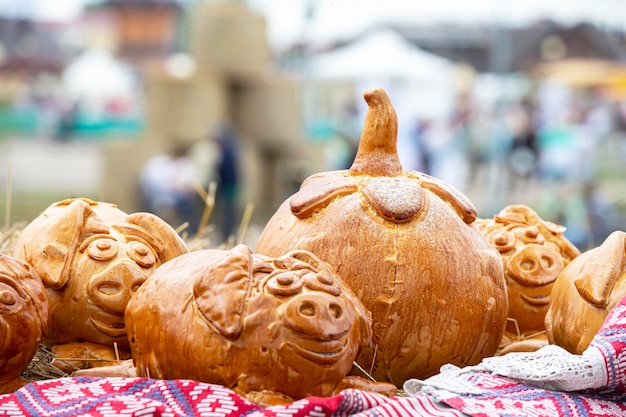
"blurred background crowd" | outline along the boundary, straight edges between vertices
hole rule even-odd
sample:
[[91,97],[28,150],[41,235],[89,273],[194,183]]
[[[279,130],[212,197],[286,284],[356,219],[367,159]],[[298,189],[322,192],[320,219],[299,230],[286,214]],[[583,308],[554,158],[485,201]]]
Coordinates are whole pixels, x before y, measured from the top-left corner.
[[127,212],[151,210],[177,226],[187,221],[187,233],[195,233],[205,221],[207,198],[216,203],[209,219],[218,242],[236,234],[244,213],[249,213],[252,225],[261,228],[276,209],[313,172],[349,168],[357,148],[366,108],[361,94],[372,87],[385,87],[397,111],[399,120],[398,146],[404,169],[426,172],[460,188],[475,204],[481,218],[490,217],[509,204],[528,204],[543,218],[567,227],[566,236],[582,250],[598,245],[611,231],[626,228],[626,6],[621,0],[508,1],[490,0],[424,2],[329,0],[0,0],[0,191],[4,226],[31,219],[56,200],[78,196],[114,203]]

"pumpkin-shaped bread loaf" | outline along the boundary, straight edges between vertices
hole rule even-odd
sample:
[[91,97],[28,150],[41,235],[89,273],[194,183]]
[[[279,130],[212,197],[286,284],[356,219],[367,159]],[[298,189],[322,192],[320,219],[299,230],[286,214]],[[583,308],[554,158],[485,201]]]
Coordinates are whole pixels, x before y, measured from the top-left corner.
[[96,359],[111,360],[129,357],[129,347],[124,320],[124,312],[131,295],[161,264],[188,251],[184,242],[166,222],[151,213],[126,213],[113,204],[78,198],[65,200],[53,204],[26,226],[12,247],[12,255],[30,264],[39,275],[46,288],[49,301],[49,332],[43,343],[52,348],[56,356],[63,359],[78,358],[67,367],[67,360],[56,364],[68,373],[74,367],[90,367],[99,363],[80,359]]
[[574,354],[583,354],[603,324],[608,314],[626,294],[626,232],[614,230],[601,245],[582,253],[568,264],[559,275],[553,286],[550,303],[545,319],[546,333],[550,343],[558,345]]
[[34,356],[47,330],[48,316],[48,302],[44,286],[36,272],[29,265],[18,259],[0,253],[0,394],[9,393],[27,383],[19,378]]
[[350,169],[314,174],[304,181],[299,191],[284,202],[269,221],[258,239],[256,252],[273,257],[297,248],[310,251],[332,266],[373,314],[373,344],[359,354],[356,362],[376,380],[391,382],[399,386],[408,378],[424,378],[437,373],[442,365],[450,363],[460,366],[474,364],[496,352],[506,324],[508,303],[501,256],[473,225],[477,213],[472,203],[458,190],[442,181],[422,173],[403,171],[397,152],[397,115],[385,90],[375,89],[364,93],[368,108],[357,154]]
[[502,256],[509,299],[509,319],[503,341],[503,348],[498,352],[502,354],[519,350],[526,351],[535,350],[547,344],[544,321],[549,305],[552,287],[559,274],[570,261],[581,253],[564,235],[565,227],[542,219],[532,208],[524,205],[508,205],[491,219],[480,219],[475,222],[477,226]]

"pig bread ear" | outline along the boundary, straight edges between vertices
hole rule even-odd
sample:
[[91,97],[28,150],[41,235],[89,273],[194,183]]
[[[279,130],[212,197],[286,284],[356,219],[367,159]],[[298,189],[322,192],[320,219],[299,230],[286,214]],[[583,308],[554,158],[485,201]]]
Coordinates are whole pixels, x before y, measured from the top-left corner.
[[249,248],[244,245],[239,245],[228,252],[227,256],[216,263],[207,267],[204,273],[196,278],[193,289],[194,298],[197,309],[205,321],[220,332],[224,336],[231,339],[236,339],[242,330],[245,311],[251,288],[252,254]]
[[48,214],[43,214],[24,230],[18,250],[23,252],[15,255],[29,263],[38,274],[46,287],[56,289],[63,288],[69,279],[71,267],[80,242],[86,232],[107,230],[105,226],[100,224],[89,203],[81,199],[67,200],[48,209]]
[[626,247],[626,233],[619,231],[615,231],[609,235],[601,245],[593,250],[593,256],[589,256],[580,270],[579,278],[573,282],[576,288],[583,299],[599,308],[603,308],[608,305],[610,295],[618,279],[621,275],[624,268],[624,254]]
[[145,240],[157,253],[162,263],[172,259],[189,251],[184,241],[172,227],[159,217],[151,213],[138,212],[128,215],[125,220],[125,224],[114,226],[127,234],[138,235]]

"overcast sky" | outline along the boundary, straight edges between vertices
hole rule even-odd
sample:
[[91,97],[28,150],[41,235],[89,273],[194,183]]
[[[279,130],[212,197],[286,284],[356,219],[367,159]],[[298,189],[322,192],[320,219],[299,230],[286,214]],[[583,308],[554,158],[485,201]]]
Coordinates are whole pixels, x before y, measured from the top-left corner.
[[[247,0],[248,5],[267,15],[270,40],[276,45],[292,42],[295,39],[308,37],[320,42],[339,37],[349,37],[378,22],[400,22],[409,24],[438,23],[484,23],[518,25],[542,18],[550,18],[569,24],[585,21],[626,29],[626,0],[436,0],[432,1],[412,0]],[[307,22],[307,10],[314,6],[312,18]]]
[[82,10],[83,0],[0,0],[0,14],[13,17],[32,17],[36,19],[59,21],[66,21],[76,17]]
[[[421,24],[431,22],[519,24],[542,18],[550,18],[566,23],[575,23],[582,20],[626,30],[626,0],[436,0],[432,1],[414,0],[238,0],[249,4],[252,8],[265,14],[268,20],[268,34],[273,45],[280,48],[300,39],[309,38],[321,43],[338,38],[348,38],[379,22],[396,22]],[[0,14],[11,16],[32,16],[38,19],[62,21],[71,20],[80,14],[84,2],[94,2],[102,0],[0,0]],[[207,1],[219,2],[221,0],[184,0],[184,2]],[[313,10],[311,19],[307,20],[308,10]]]

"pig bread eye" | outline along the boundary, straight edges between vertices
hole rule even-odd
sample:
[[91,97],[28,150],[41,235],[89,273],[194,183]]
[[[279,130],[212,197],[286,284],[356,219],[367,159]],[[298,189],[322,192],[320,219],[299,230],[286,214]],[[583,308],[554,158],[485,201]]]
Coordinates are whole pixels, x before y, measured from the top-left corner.
[[501,230],[492,234],[489,239],[491,244],[501,253],[507,252],[515,247],[516,242],[516,238],[514,234],[507,231]]
[[19,306],[18,303],[19,298],[15,291],[11,286],[4,284],[0,283],[0,313],[9,313],[20,307]]
[[255,274],[259,273],[263,273],[268,274],[274,271],[274,269],[270,264],[263,260],[255,259],[254,262],[254,272]]
[[266,288],[270,294],[286,296],[290,296],[299,293],[302,287],[302,282],[299,275],[293,272],[283,272],[272,277],[267,281]]
[[144,268],[149,268],[155,265],[157,261],[157,257],[153,251],[149,246],[142,242],[135,241],[131,241],[127,246],[126,251],[129,257],[133,260],[139,265]]
[[524,228],[521,228],[516,231],[517,238],[521,240],[522,242],[526,243],[530,243],[545,244],[545,238],[540,232],[539,228],[535,225],[531,225]]
[[87,248],[87,252],[90,257],[95,260],[102,261],[109,260],[115,257],[118,251],[118,247],[116,241],[106,238],[98,239],[91,242]]
[[539,231],[538,227],[533,225],[525,228],[524,233],[527,237],[532,238],[537,238],[538,234],[539,236]]
[[325,292],[332,295],[337,296],[341,293],[341,289],[335,281],[333,277],[323,272],[314,273],[309,271],[303,278],[304,283],[306,287],[312,290],[316,290]]

